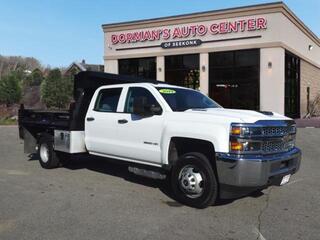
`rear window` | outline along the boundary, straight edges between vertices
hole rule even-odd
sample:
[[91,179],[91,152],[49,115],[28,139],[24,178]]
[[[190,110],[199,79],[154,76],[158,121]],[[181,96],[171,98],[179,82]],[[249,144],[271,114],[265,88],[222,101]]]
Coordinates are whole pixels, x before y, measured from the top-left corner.
[[99,93],[97,100],[95,104],[94,110],[96,111],[103,112],[116,112],[118,104],[122,90],[122,88],[113,88],[109,89],[102,89]]

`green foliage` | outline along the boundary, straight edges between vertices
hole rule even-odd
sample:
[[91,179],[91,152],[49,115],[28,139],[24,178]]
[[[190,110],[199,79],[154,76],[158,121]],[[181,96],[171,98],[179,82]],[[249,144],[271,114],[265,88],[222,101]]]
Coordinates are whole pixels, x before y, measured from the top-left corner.
[[44,79],[43,74],[40,69],[35,69],[32,73],[24,78],[24,86],[38,86],[42,83],[43,79]]
[[63,77],[60,70],[58,69],[54,69],[49,72],[49,73],[47,78],[42,81],[41,88],[41,98],[48,108],[65,108],[72,98],[73,83],[72,78],[68,77]]
[[0,125],[15,125],[17,124],[17,120],[9,118],[0,118]]
[[13,72],[8,75],[5,76],[0,79],[0,103],[2,103],[8,105],[19,102],[22,96],[21,91],[20,80],[21,78],[20,73],[14,72]]
[[185,85],[190,88],[196,89],[198,90],[200,86],[200,80],[199,82],[200,76],[199,70],[190,70],[187,74],[185,78]]

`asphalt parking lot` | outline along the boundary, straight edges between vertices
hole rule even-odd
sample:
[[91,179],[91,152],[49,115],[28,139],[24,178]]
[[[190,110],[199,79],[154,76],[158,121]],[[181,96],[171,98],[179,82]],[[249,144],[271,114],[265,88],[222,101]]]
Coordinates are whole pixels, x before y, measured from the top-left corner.
[[280,187],[272,187],[267,189],[260,195],[254,195],[232,201],[225,201],[203,210],[199,210],[180,205],[170,197],[170,192],[162,182],[134,176],[128,173],[125,165],[120,165],[96,158],[73,160],[64,167],[52,170],[45,170],[41,168],[37,160],[29,157],[23,153],[23,144],[18,140],[16,127],[0,127],[0,239],[129,239],[198,239],[303,239],[320,239],[320,129],[299,129],[297,141],[297,145],[303,150],[303,158],[300,170],[287,185]]

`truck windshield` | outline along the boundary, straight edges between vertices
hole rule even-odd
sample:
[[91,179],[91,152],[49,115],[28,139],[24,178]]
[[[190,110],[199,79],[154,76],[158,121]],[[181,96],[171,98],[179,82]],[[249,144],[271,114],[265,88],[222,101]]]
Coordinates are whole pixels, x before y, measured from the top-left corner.
[[173,111],[185,111],[189,109],[195,109],[216,108],[220,108],[221,106],[217,103],[208,97],[201,93],[201,92],[190,89],[177,88],[165,87],[158,87],[156,88],[166,101],[169,105]]

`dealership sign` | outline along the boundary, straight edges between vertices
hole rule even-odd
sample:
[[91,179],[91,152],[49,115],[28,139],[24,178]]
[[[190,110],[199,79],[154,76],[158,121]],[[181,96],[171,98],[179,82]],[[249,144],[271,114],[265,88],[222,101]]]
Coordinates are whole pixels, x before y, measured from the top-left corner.
[[196,39],[192,40],[185,40],[179,41],[165,42],[161,43],[161,45],[160,46],[165,49],[172,48],[187,47],[198,46],[202,44],[202,41],[199,39]]
[[[154,41],[165,41],[176,40],[186,38],[200,38],[209,35],[214,35],[227,34],[231,33],[257,31],[263,29],[267,29],[267,22],[266,18],[260,17],[256,18],[242,19],[231,21],[225,21],[217,22],[206,24],[195,24],[191,25],[177,26],[169,28],[167,27],[155,29],[141,30],[129,32],[124,32],[111,35],[111,42],[113,45],[118,44],[132,43]],[[199,45],[202,43],[197,40],[190,40],[190,42],[184,41],[178,41],[174,42],[168,45],[168,47],[161,43],[161,47],[165,48],[176,47],[182,47],[176,44],[188,43],[188,47],[192,44]]]

